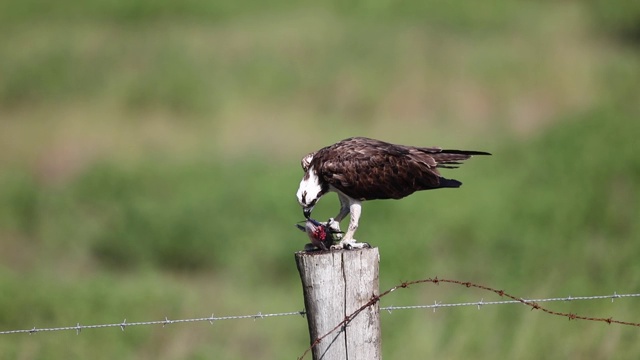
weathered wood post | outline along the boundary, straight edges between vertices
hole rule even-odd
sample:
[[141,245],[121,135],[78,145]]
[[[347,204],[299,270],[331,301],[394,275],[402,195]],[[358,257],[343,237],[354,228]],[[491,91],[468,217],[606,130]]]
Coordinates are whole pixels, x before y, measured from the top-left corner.
[[[311,345],[317,339],[333,329],[348,316],[379,294],[379,253],[377,248],[344,250],[321,252],[297,252],[295,256],[302,283],[306,313],[308,321]],[[361,312],[344,328],[338,329],[323,339],[312,348],[312,355],[314,360],[360,359],[365,360],[381,360],[381,335],[379,315],[379,305],[376,303]]]

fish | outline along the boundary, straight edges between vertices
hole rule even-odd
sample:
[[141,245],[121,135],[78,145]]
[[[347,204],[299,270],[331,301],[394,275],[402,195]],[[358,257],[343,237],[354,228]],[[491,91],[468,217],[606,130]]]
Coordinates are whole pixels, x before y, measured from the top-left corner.
[[[322,223],[321,223],[314,219],[309,218],[304,221],[304,226],[296,223],[296,227],[307,234],[312,244],[306,244],[311,245],[317,250],[321,250],[325,251],[329,250],[336,240],[339,240],[340,236],[342,233],[340,230]],[[313,249],[308,249],[306,245],[304,250],[315,250]]]

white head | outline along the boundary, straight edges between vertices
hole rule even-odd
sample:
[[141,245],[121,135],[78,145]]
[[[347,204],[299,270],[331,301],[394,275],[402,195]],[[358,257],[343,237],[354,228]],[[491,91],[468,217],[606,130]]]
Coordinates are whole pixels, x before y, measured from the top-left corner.
[[297,198],[299,203],[302,207],[305,218],[309,218],[314,207],[316,203],[320,198],[323,195],[328,191],[328,185],[321,183],[313,167],[309,167],[300,183],[297,193]]

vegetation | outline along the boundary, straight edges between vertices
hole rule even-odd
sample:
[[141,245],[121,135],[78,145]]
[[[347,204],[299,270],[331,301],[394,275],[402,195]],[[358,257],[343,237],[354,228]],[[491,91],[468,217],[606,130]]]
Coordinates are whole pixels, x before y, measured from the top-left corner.
[[[436,276],[478,282],[529,298],[640,292],[640,223],[640,160],[636,138],[640,132],[640,58],[635,43],[613,41],[610,29],[598,27],[593,2],[404,2],[402,7],[379,1],[308,3],[217,2],[203,1],[64,1],[49,9],[32,0],[0,3],[0,244],[0,330],[162,319],[302,310],[302,296],[293,256],[307,240],[293,225],[302,218],[294,195],[301,175],[298,160],[307,152],[353,134],[405,143],[489,150],[494,156],[472,159],[463,168],[446,172],[466,184],[460,189],[420,193],[400,201],[365,203],[358,238],[380,247],[382,290],[406,280]],[[385,358],[552,358],[638,358],[637,329],[550,317],[538,312],[505,307],[383,314],[383,349]],[[296,358],[308,344],[305,320],[291,317],[265,320],[133,328],[39,334],[0,336],[0,352],[8,358],[265,359]],[[399,290],[383,300],[383,305],[489,300],[489,294],[442,285]],[[634,299],[609,302],[552,304],[553,309],[640,322]],[[313,214],[320,219],[335,215],[338,198],[326,197]]]

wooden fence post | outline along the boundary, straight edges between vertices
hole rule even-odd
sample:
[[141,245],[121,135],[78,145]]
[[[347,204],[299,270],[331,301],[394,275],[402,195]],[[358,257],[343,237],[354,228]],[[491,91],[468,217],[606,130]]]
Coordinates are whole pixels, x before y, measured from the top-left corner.
[[[321,252],[297,252],[295,256],[302,283],[306,313],[308,321],[311,345],[317,339],[330,331],[348,316],[379,294],[379,253],[377,248],[344,250]],[[381,335],[378,302],[358,314],[346,327],[335,331],[314,346],[312,350],[313,360],[329,360],[348,359],[377,360],[381,359]]]

